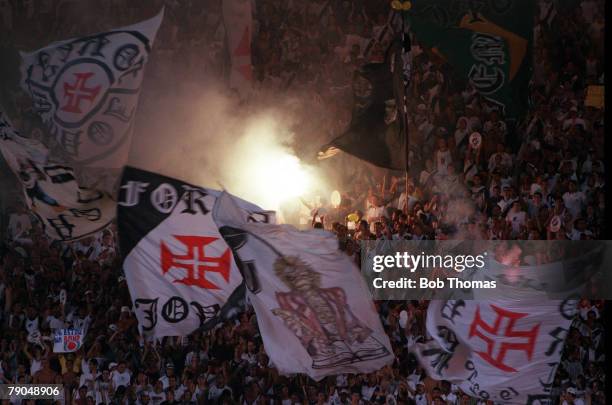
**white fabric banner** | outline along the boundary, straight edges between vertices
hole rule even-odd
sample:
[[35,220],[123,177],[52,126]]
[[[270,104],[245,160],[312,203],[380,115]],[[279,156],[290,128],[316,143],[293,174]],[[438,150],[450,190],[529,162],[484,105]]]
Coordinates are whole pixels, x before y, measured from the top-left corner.
[[[123,266],[135,313],[143,333],[148,336],[186,336],[215,316],[231,294],[242,283],[242,276],[232,256],[231,250],[220,234],[211,214],[219,191],[201,188],[175,179],[127,166],[123,173],[118,202],[118,226],[121,251],[125,258]],[[251,216],[252,220],[275,221],[273,213],[263,211],[257,206],[244,202],[240,204],[245,214]]]
[[328,375],[373,372],[393,362],[394,355],[369,292],[358,269],[347,255],[338,250],[338,240],[330,233],[319,230],[302,232],[289,225],[249,223],[237,207],[234,199],[224,192],[218,199],[213,213],[222,234],[231,247],[245,278],[248,298],[254,308],[266,351],[275,367],[283,374],[303,373],[318,381]]
[[550,402],[550,391],[567,333],[576,313],[576,300],[535,301],[513,300],[477,301],[469,300],[431,301],[427,314],[427,331],[431,339],[424,343],[417,343],[412,348],[420,363],[430,377],[439,380],[446,380],[458,385],[468,395],[501,403],[531,404],[538,402],[542,404]]
[[[474,273],[472,280],[491,281],[496,281],[495,298],[514,300],[527,300],[531,301],[557,299],[572,296],[579,296],[584,293],[586,284],[597,275],[605,250],[605,245],[595,244],[583,245],[583,249],[580,253],[569,258],[558,257],[555,261],[537,264],[537,258],[535,254],[525,256],[526,261],[532,265],[515,265],[511,262],[521,256],[528,246],[535,252],[548,252],[553,256],[556,249],[563,249],[563,241],[531,241],[523,243],[518,241],[498,255],[495,251],[489,251],[487,271]],[[490,292],[482,289],[472,289],[470,293],[474,300],[484,300],[491,297]],[[496,244],[497,249],[501,244]]]
[[111,222],[115,215],[115,202],[105,192],[82,188],[77,182],[71,167],[49,161],[47,148],[38,141],[21,137],[12,126],[5,114],[0,110],[0,152],[23,186],[24,198],[29,208],[40,220],[47,235],[56,240],[69,241],[81,238],[101,230]]
[[[32,97],[36,111],[40,114],[63,154],[62,158],[72,164],[77,170],[89,168],[119,168],[126,163],[134,127],[137,104],[145,68],[154,39],[163,17],[163,10],[154,18],[126,27],[87,36],[56,42],[30,53],[21,53],[22,88]],[[87,170],[87,178],[91,177],[92,170]]]
[[251,53],[252,31],[252,13],[250,0],[223,0],[222,5],[223,18],[226,35],[226,44],[230,60],[230,65],[229,84],[231,89],[236,89],[242,98],[248,97],[252,89],[252,72]]
[[58,353],[75,352],[81,348],[84,342],[85,336],[85,332],[81,329],[77,329],[65,328],[63,329],[57,329],[54,334],[53,351],[54,353]]

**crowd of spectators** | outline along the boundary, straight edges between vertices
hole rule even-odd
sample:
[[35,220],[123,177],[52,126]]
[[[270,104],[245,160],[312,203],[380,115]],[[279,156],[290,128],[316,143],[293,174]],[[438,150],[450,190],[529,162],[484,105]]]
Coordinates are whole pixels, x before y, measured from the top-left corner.
[[[461,87],[444,64],[416,44],[410,125],[422,161],[405,180],[401,173],[383,172],[361,165],[358,175],[349,170],[338,175],[343,200],[338,208],[321,201],[313,210],[313,225],[336,231],[346,253],[358,257],[358,240],[372,239],[599,239],[604,226],[603,110],[584,105],[587,86],[603,83],[603,0],[584,0],[571,2],[540,2],[536,21],[533,76],[530,86],[530,108],[526,119],[515,125],[469,85]],[[64,244],[49,240],[21,201],[8,201],[11,208],[0,254],[0,383],[64,383],[67,403],[168,404],[176,403],[263,404],[483,404],[448,382],[429,379],[408,350],[409,344],[427,337],[424,324],[428,301],[375,302],[397,358],[393,365],[368,375],[341,375],[316,382],[304,376],[280,376],[267,357],[252,309],[211,332],[152,342],[141,339],[116,247],[117,236],[115,226],[79,242]],[[339,134],[349,122],[352,72],[364,63],[381,61],[394,28],[386,1],[298,1],[257,0],[254,9],[255,28],[252,47],[255,87],[272,93],[290,91],[302,94],[303,111],[325,111],[320,120],[304,119],[300,126],[303,143],[318,144],[314,134]],[[171,74],[195,80],[208,75],[222,75],[224,52],[220,1],[165,1],[167,21],[162,27],[149,69],[153,78]],[[31,46],[46,38],[59,39],[107,28],[109,20],[115,25],[131,23],[139,16],[156,12],[160,2],[136,1],[107,1],[99,14],[84,13],[75,25],[72,18],[88,3],[72,0],[0,1],[0,20],[8,30],[0,28],[0,42]],[[550,397],[560,405],[604,404],[603,301],[582,300],[568,337]],[[54,329],[73,326],[87,329],[85,344],[75,353],[55,354],[50,347]],[[14,91],[1,89],[0,100],[28,117]],[[473,131],[482,134],[482,145],[475,150],[468,140]],[[21,37],[17,26],[32,27]]]
[[[356,238],[444,239],[460,233],[463,238],[507,240],[511,239],[540,240],[566,239],[573,240],[597,239],[601,236],[605,209],[604,195],[605,175],[603,160],[603,110],[584,104],[588,86],[603,83],[601,30],[596,29],[600,21],[599,13],[591,9],[604,3],[585,1],[580,4],[582,13],[571,9],[558,9],[553,24],[568,29],[552,29],[544,20],[537,25],[534,51],[534,73],[530,85],[530,107],[526,119],[515,123],[507,120],[497,106],[480,95],[470,85],[460,86],[447,68],[425,52],[415,53],[413,68],[412,97],[409,104],[409,128],[412,166],[407,182],[402,173],[388,172],[359,176],[350,171],[338,187],[343,195],[340,207],[320,207],[327,217],[326,228],[338,221],[343,226],[346,214],[355,213],[359,219],[353,226],[358,229]],[[476,132],[481,136],[482,142],[475,148],[469,137]]]
[[[409,350],[410,345],[427,337],[425,323],[428,301],[377,301],[376,305],[396,356],[395,363],[374,373],[335,376],[316,382],[303,375],[281,376],[270,362],[259,333],[254,312],[248,308],[234,320],[226,322],[210,332],[196,332],[188,336],[151,341],[141,337],[115,246],[116,229],[112,227],[93,237],[68,245],[48,241],[38,224],[32,222],[25,210],[11,216],[12,227],[25,231],[0,253],[0,325],[0,383],[64,384],[66,403],[78,404],[214,404],[482,404],[488,403],[470,397],[455,385],[445,381],[436,381],[427,376]],[[605,362],[602,319],[604,302],[583,299],[580,303],[577,316],[570,329],[551,394],[554,404],[604,404]],[[74,353],[54,353],[52,349],[54,330],[63,327],[83,328],[87,331],[84,346]]]

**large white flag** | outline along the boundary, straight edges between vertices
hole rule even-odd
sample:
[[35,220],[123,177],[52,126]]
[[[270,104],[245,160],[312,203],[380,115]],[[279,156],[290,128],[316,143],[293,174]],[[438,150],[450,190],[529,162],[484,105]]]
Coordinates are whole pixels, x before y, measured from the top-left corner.
[[447,380],[458,385],[468,395],[501,403],[531,404],[538,402],[542,404],[549,403],[552,385],[566,335],[576,312],[576,300],[549,300],[533,301],[501,299],[492,301],[456,300],[444,301],[432,300],[427,313],[427,330],[432,340],[415,344],[412,349],[429,376],[437,380]]
[[347,255],[338,250],[338,240],[330,233],[318,230],[302,232],[289,225],[274,225],[248,222],[232,197],[225,193],[218,198],[214,213],[222,235],[231,247],[245,279],[248,299],[254,307],[266,351],[275,367],[283,374],[303,373],[318,381],[328,375],[347,373],[366,373],[375,371],[393,362],[394,357],[388,337],[385,333],[371,296],[359,271]]
[[[126,163],[133,133],[137,103],[146,63],[163,16],[163,9],[158,15],[151,19],[129,26],[105,32],[53,43],[43,48],[30,53],[21,53],[22,86],[33,99],[35,108],[47,125],[65,160],[78,170],[79,177],[87,182],[86,187],[94,184],[101,173],[108,173],[98,168],[117,169]],[[118,176],[118,170],[113,171]]]
[[[219,192],[203,188],[161,175],[127,166],[123,173],[119,194],[117,217],[121,252],[124,258],[124,269],[136,316],[143,333],[150,336],[185,336],[215,317],[232,293],[242,282],[242,277],[235,263],[230,249],[219,233],[211,213]],[[273,213],[264,211],[254,205],[241,201],[241,210],[254,221],[275,221]]]
[[22,185],[24,199],[30,209],[40,220],[47,235],[56,240],[69,241],[84,237],[103,229],[111,222],[115,214],[115,202],[106,193],[81,187],[75,178],[73,169],[63,164],[50,161],[47,148],[38,141],[21,137],[13,127],[6,115],[0,110],[0,152]]
[[247,97],[252,88],[252,72],[251,53],[252,29],[252,12],[250,0],[223,0],[222,5],[223,18],[226,35],[226,44],[229,55],[230,63],[229,84],[231,88],[237,90],[242,97]]

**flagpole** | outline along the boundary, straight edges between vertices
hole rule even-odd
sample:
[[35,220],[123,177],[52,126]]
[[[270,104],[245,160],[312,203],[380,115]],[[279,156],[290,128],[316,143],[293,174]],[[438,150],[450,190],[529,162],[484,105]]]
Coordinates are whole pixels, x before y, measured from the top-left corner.
[[[404,93],[402,109],[403,109],[404,132],[405,148],[405,190],[406,196],[405,200],[406,208],[406,215],[408,215],[408,209],[409,205],[408,202],[409,198],[408,195],[409,173],[409,147],[408,124],[408,117],[407,108],[408,92],[409,80],[408,82],[404,76]],[[405,38],[407,34],[405,30],[405,20],[404,15],[405,11],[402,11],[401,15],[402,17],[402,47],[404,47],[406,43]],[[403,52],[406,52],[406,49],[403,49]]]
[[[407,107],[408,103],[408,94],[410,81],[404,68],[404,61],[403,56],[409,53],[411,50],[409,35],[406,31],[405,23],[406,19],[406,14],[411,7],[410,1],[393,0],[391,4],[393,10],[399,11],[402,20],[401,25],[402,32],[401,41],[402,39],[401,50],[402,54],[400,56],[402,72],[403,86],[404,84],[401,111],[404,131],[405,151],[405,204],[404,211],[407,216],[408,214],[408,199],[409,171],[409,147],[408,124],[408,111]],[[394,68],[398,67],[395,59],[394,62]],[[411,66],[409,72],[411,75]]]

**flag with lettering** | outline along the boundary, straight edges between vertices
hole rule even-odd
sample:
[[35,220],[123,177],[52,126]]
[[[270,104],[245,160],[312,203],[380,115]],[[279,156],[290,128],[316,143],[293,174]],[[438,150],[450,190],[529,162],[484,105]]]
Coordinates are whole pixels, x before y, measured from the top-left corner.
[[[218,315],[223,305],[243,281],[229,247],[221,236],[211,213],[219,192],[196,186],[173,178],[127,166],[124,170],[119,191],[117,214],[120,249],[124,259],[123,266],[137,319],[144,334],[157,337],[168,336],[184,336],[207,324]],[[252,221],[274,222],[275,218],[273,212],[263,210],[255,205],[241,201],[241,207]]]
[[58,353],[75,352],[81,348],[84,342],[85,334],[83,330],[81,329],[64,328],[55,330],[53,345],[53,352]]
[[163,10],[151,19],[133,25],[91,35],[55,42],[41,49],[28,53],[21,53],[22,88],[33,98],[34,107],[48,128],[62,158],[76,168],[83,185],[100,185],[109,191],[119,174],[119,169],[126,163],[134,129],[138,99],[146,65],[155,37],[163,16]]
[[535,6],[537,2],[507,1],[477,2],[459,2],[452,0],[431,0],[429,1],[414,1],[409,13],[410,29],[414,32],[416,41],[430,49],[453,67],[458,79],[471,83],[477,91],[503,111],[510,118],[517,118],[526,112],[528,100],[528,87],[532,66],[532,48]]
[[427,312],[426,327],[431,340],[413,345],[411,349],[415,353],[420,364],[431,378],[438,380],[446,380],[458,385],[468,395],[497,403],[527,404],[540,403],[550,403],[552,385],[567,333],[576,313],[576,300],[541,300],[535,301],[502,299],[489,301],[467,300],[431,301]]
[[230,65],[229,78],[229,84],[230,88],[236,90],[243,98],[248,96],[252,88],[253,81],[252,76],[251,48],[252,36],[252,9],[250,0],[222,0],[222,6],[223,20],[225,28],[226,38],[225,38]]
[[244,278],[249,302],[253,305],[266,352],[281,374],[303,373],[318,381],[327,376],[348,373],[366,373],[373,372],[393,362],[394,356],[388,337],[385,333],[371,296],[358,269],[347,255],[338,249],[338,242],[334,235],[323,230],[299,231],[292,226],[249,222],[247,216],[232,197],[224,192],[217,200],[213,215],[221,233],[233,251]]
[[6,115],[0,109],[0,151],[8,165],[17,177],[23,189],[23,198],[31,212],[37,216],[46,234],[54,240],[71,241],[90,235],[101,230],[111,222],[115,215],[115,201],[105,192],[81,187],[75,177],[73,168],[63,163],[50,160],[47,148],[38,141],[20,136]]

